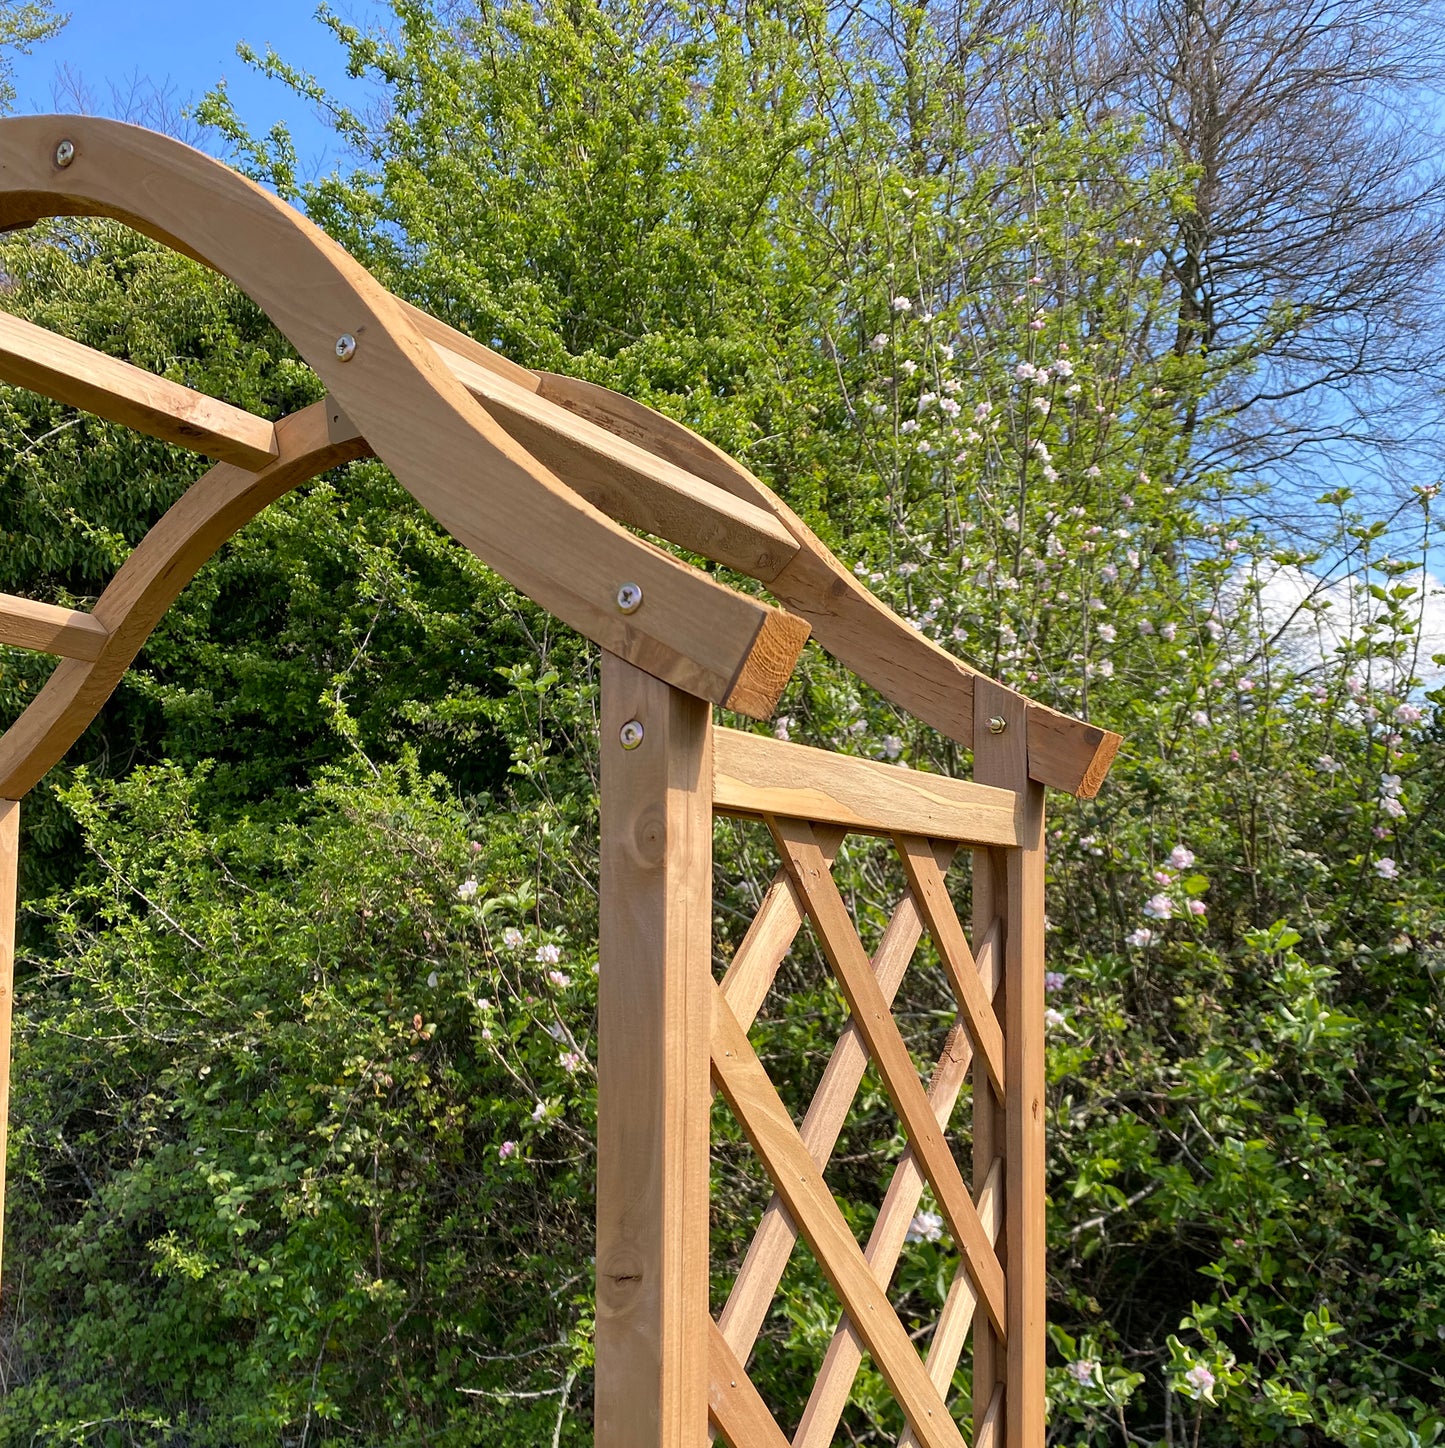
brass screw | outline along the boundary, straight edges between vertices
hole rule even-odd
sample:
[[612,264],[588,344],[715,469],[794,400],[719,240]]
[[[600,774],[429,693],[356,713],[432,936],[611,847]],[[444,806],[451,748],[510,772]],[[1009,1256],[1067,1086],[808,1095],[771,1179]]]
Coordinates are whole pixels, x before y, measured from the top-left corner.
[[988,724],[989,732],[994,735],[1000,735],[1004,733],[1007,727],[1007,720],[1002,717],[994,716],[989,719]]
[[643,741],[644,735],[644,728],[640,720],[632,719],[623,724],[619,732],[619,740],[622,748],[629,751],[637,749]]

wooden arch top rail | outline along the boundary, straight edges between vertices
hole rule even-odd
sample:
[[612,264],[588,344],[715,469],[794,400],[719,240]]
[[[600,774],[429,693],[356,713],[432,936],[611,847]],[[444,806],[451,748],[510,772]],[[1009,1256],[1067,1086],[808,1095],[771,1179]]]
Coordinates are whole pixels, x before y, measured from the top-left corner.
[[[760,719],[771,714],[809,635],[890,700],[970,748],[978,672],[907,625],[871,594],[782,501],[743,466],[681,425],[604,387],[522,367],[394,297],[302,215],[212,158],[144,129],[91,117],[41,116],[0,120],[0,230],[66,214],[115,218],[227,275],[259,305],[323,381],[356,446],[379,457],[439,523],[522,592],[613,654],[689,693]],[[219,465],[294,483],[314,474],[283,463],[278,425],[13,317],[0,317],[0,377],[216,459]],[[1029,777],[1085,798],[1097,793],[1120,742],[1117,735],[1010,693],[1025,709]],[[74,667],[120,656],[83,616],[0,599],[0,641],[60,653],[71,715],[103,694],[78,684]],[[631,526],[758,579],[784,608],[732,589],[627,531]],[[0,746],[0,789],[22,777],[13,770],[16,749]],[[624,585],[640,605],[621,608]]]

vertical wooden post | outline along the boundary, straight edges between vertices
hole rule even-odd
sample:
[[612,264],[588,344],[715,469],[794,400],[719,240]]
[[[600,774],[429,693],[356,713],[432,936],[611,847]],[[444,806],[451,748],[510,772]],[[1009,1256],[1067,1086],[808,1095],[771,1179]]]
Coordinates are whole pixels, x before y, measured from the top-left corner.
[[19,801],[0,801],[0,1270],[3,1265],[4,1208],[7,1157],[15,937],[20,807]]
[[[1044,789],[1028,775],[1026,706],[991,681],[975,680],[975,776],[978,782],[1012,789],[1019,795],[1020,846],[1005,852],[1005,880],[993,869],[984,887],[984,902],[1005,917],[1005,1072],[1007,1083],[1002,1146],[1006,1163],[1005,1267],[1008,1305],[1007,1361],[999,1375],[1005,1380],[1005,1448],[1043,1448],[1046,1434],[1046,1216],[1044,958]],[[979,1086],[975,1084],[975,1112],[978,1116]]]
[[711,707],[604,651],[602,671],[601,804],[595,1448],[704,1448],[708,1441],[707,1377],[712,875]]

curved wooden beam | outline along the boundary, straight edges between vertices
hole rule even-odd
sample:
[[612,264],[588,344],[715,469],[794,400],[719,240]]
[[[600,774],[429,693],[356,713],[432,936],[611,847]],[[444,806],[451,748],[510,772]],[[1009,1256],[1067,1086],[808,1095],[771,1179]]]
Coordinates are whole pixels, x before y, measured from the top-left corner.
[[[780,600],[809,621],[820,644],[881,693],[967,748],[972,746],[974,680],[987,677],[911,628],[863,586],[783,501],[747,469],[698,434],[630,398],[580,379],[526,369],[423,312],[409,308],[420,329],[467,386],[497,412],[500,421],[529,447],[545,429],[551,466],[604,510],[763,581]],[[1085,799],[1097,795],[1121,743],[1120,735],[1056,711],[1009,690],[1027,706],[1029,777]],[[728,532],[726,495],[771,516],[793,545],[780,564],[770,552],[757,568],[730,538],[733,554],[727,557],[707,544]],[[598,444],[598,433],[610,434],[627,448],[622,454]],[[576,420],[569,426],[557,421],[554,408],[565,409]],[[758,547],[756,530],[742,547]],[[638,455],[655,459],[650,468]]]
[[[336,243],[298,213],[224,165],[178,142],[135,127],[93,117],[40,117],[0,120],[0,227],[21,225],[52,215],[91,215],[115,218],[221,271],[249,294],[297,349],[404,487],[459,541],[549,611],[618,656],[688,692],[758,717],[770,714],[809,633],[803,621],[723,586],[636,538],[575,494],[526,452],[468,393],[441,361],[408,312]],[[626,613],[617,604],[623,583],[640,588],[641,605]]]
[[19,800],[59,761],[99,712],[168,608],[222,543],[277,498],[323,471],[367,454],[370,450],[331,399],[325,399],[275,424],[278,459],[262,473],[224,462],[213,467],[173,505],[124,562],[88,617],[102,641],[92,655],[64,658],[31,703],[0,739],[0,799]]
[[[987,677],[910,627],[861,584],[787,505],[741,464],[686,427],[622,395],[579,379],[538,372],[539,394],[711,484],[772,513],[798,543],[798,552],[766,583],[774,595],[809,621],[818,643],[885,696],[965,747],[972,746],[974,680]],[[1122,740],[1117,734],[1040,705],[1010,690],[1027,705],[1029,777],[1085,799],[1097,795]]]

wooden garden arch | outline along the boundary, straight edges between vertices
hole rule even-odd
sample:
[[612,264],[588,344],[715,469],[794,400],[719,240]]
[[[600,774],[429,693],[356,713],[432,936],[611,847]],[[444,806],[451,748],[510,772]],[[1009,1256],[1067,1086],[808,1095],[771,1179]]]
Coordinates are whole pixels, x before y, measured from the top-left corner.
[[[1120,739],[1003,688],[931,643],[878,602],[777,497],[738,463],[680,425],[602,387],[521,367],[397,299],[304,217],[218,162],[154,132],[90,117],[26,117],[0,121],[0,230],[59,216],[112,217],[228,276],[264,310],[329,389],[324,400],[273,423],[9,316],[0,315],[0,378],[216,460],[132,552],[88,613],[0,594],[0,642],[60,656],[49,681],[0,741],[0,1179],[8,1099],[19,801],[83,733],[176,596],[226,538],[287,491],[339,463],[374,453],[453,536],[518,588],[603,649],[596,1385],[597,1448],[701,1448],[711,1431],[736,1448],[782,1448],[789,1441],[747,1375],[746,1363],[797,1237],[805,1239],[842,1304],[841,1320],[793,1443],[828,1445],[866,1351],[905,1412],[904,1443],[957,1448],[966,1441],[946,1405],[954,1370],[972,1329],[975,1375],[972,1441],[981,1448],[1042,1448],[1045,1434],[1044,1036],[1044,786],[1089,798],[1100,788]],[[887,698],[974,752],[974,782],[922,774],[713,726],[712,705],[767,718],[810,635]],[[803,1124],[795,1126],[746,1035],[790,943],[810,920],[852,1012]],[[721,1089],[776,1187],[723,1314],[710,1318],[708,1248],[709,1113],[713,1088]],[[821,1174],[870,1059],[909,1138],[867,1248],[859,1248]],[[721,982],[711,972],[711,849],[715,812],[765,820],[782,859],[779,873]],[[923,1359],[888,1304],[888,1285],[926,1182],[960,1249],[960,1267]],[[871,961],[828,869],[848,831],[891,838],[909,887]],[[923,933],[931,935],[957,998],[958,1020],[926,1089],[888,1007]],[[656,535],[760,581],[783,607],[732,590],[645,540]],[[945,1130],[969,1072],[974,1091],[973,1183],[966,1187]],[[960,846],[974,856],[972,947],[945,890],[944,870]]]

